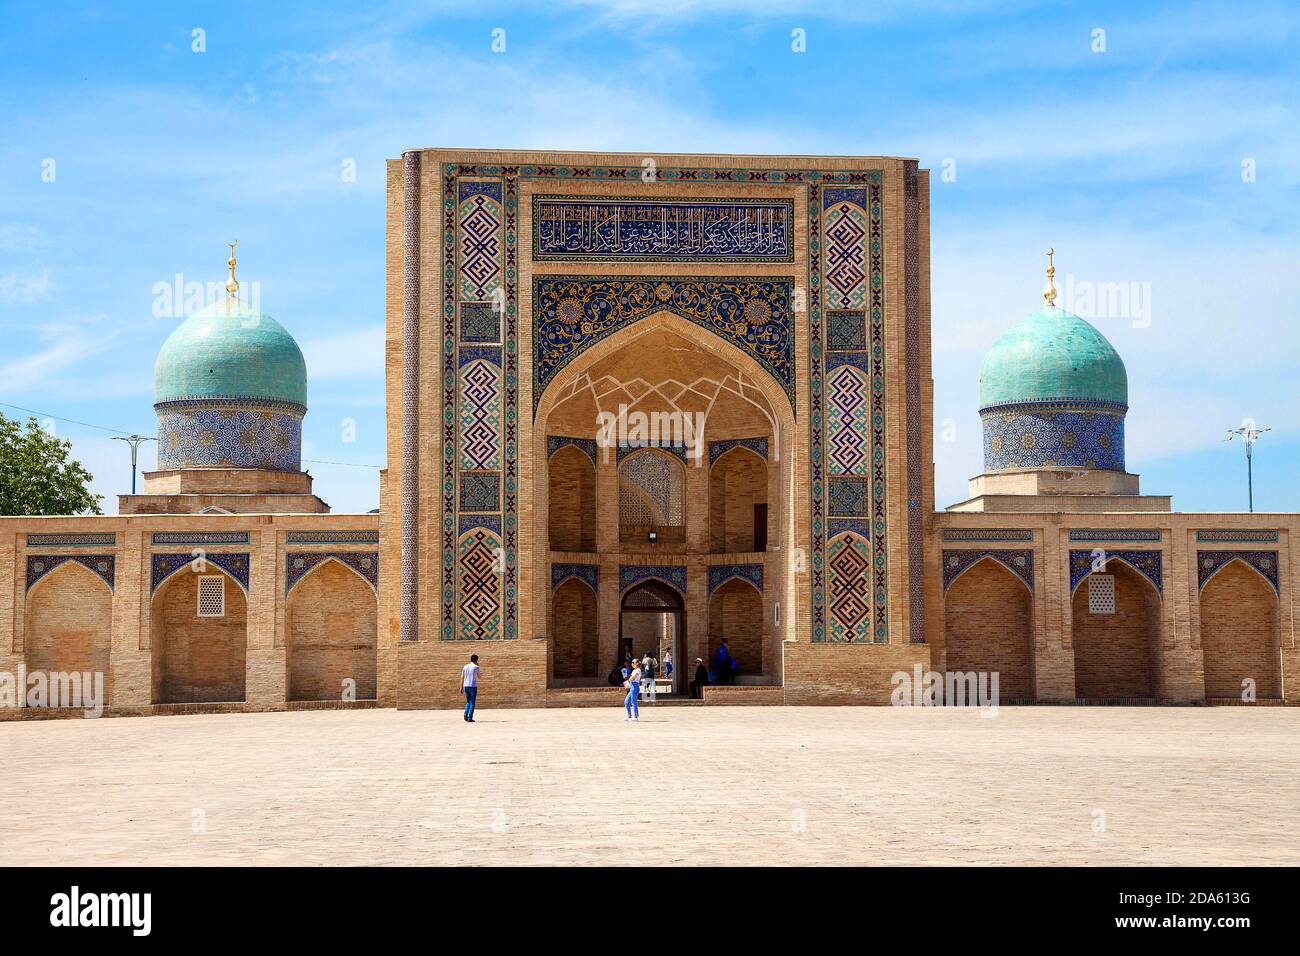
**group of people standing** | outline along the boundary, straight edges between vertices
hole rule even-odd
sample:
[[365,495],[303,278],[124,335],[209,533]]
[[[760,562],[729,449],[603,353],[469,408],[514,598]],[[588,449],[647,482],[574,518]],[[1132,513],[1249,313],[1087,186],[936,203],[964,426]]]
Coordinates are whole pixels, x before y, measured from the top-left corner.
[[[634,658],[629,650],[625,652],[620,674],[623,688],[627,690],[624,700],[625,720],[639,720],[639,702],[644,693],[652,703],[657,699],[656,675],[661,664],[649,649],[640,660]],[[703,698],[703,688],[711,684],[734,684],[738,664],[724,639],[717,650],[713,671],[709,669],[702,658],[696,658],[696,666],[690,689],[692,698],[699,699]],[[466,699],[464,721],[473,722],[478,688],[479,668],[477,654],[473,654],[462,670],[461,690]],[[663,667],[665,677],[672,683],[674,667],[672,653],[670,649],[664,654]],[[611,673],[611,684],[616,678]]]

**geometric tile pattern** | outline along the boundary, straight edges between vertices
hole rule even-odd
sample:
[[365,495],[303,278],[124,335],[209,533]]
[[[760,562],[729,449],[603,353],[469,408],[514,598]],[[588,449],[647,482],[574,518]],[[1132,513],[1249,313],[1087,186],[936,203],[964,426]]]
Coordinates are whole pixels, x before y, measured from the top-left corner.
[[764,460],[768,460],[768,441],[766,437],[757,437],[755,438],[737,438],[714,441],[709,442],[709,463],[711,468],[715,464],[719,457],[735,447],[744,447],[756,453]]
[[943,550],[942,555],[942,585],[944,592],[965,571],[986,557],[994,560],[1013,573],[1025,583],[1031,592],[1034,590],[1033,577],[1033,550],[981,549]]
[[460,445],[460,468],[474,470],[499,470],[502,408],[500,391],[501,377],[499,366],[480,360],[465,365],[461,372],[460,419],[461,426]]
[[377,590],[378,586],[379,559],[378,552],[336,552],[286,552],[286,595],[290,592],[295,585],[312,570],[323,562],[332,559],[355,571]]
[[829,640],[835,643],[861,643],[873,641],[871,622],[871,592],[870,573],[871,557],[868,541],[850,533],[831,541],[829,549],[830,586],[829,615]]
[[463,300],[479,302],[487,300],[501,287],[500,267],[502,218],[500,183],[461,183],[461,199],[459,224],[461,296]]
[[[470,169],[465,179],[445,168],[443,177],[442,260],[442,362],[444,381],[441,419],[441,575],[442,607],[440,639],[515,639],[517,570],[515,524],[517,468],[517,261],[515,254],[518,204],[515,178],[497,166],[483,176]],[[491,578],[475,577],[484,544],[472,545],[481,534],[491,539],[505,554],[504,574],[494,572]],[[466,582],[477,582],[473,593],[465,592]],[[459,370],[452,388],[452,370]]]
[[556,589],[567,579],[576,577],[588,584],[594,592],[598,593],[599,569],[597,565],[572,563],[561,563],[557,562],[552,564],[552,589]]
[[1233,560],[1240,560],[1257,571],[1269,581],[1275,591],[1280,594],[1277,551],[1247,550],[1235,551],[1224,550],[1220,551],[1197,551],[1198,590],[1204,588],[1213,575]]
[[727,261],[732,262],[793,261],[793,201],[777,199],[626,199],[621,197],[535,196],[533,200],[533,261]]
[[941,540],[946,541],[1033,541],[1033,531],[1025,529],[978,529],[947,529],[942,531]]
[[[246,553],[212,552],[197,557],[191,553],[185,553],[156,553],[152,554],[151,573],[151,593],[157,590],[160,584],[172,574],[197,562],[204,562],[215,566],[225,571],[240,584],[247,593],[250,577],[250,555]],[[195,572],[202,573],[202,567]]]
[[495,512],[500,510],[500,475],[496,472],[485,473],[471,472],[460,472],[460,510],[471,512]]
[[782,387],[794,406],[795,377],[793,311],[791,307],[794,283],[789,277],[714,278],[669,276],[533,276],[534,412],[546,387],[563,368],[590,347],[641,318],[660,311],[668,311],[720,336],[752,356]]
[[850,175],[848,183],[827,175],[819,188],[810,189],[808,210],[810,434],[811,550],[811,642],[888,642],[888,554],[886,510],[886,468],[883,189],[881,174],[873,171]]
[[286,471],[301,471],[301,413],[266,409],[204,407],[158,412],[158,469],[168,470],[186,467],[247,467]]
[[1131,567],[1150,581],[1159,593],[1163,593],[1162,574],[1162,550],[1113,550],[1094,549],[1102,553],[1096,556],[1093,550],[1071,550],[1069,554],[1070,590],[1072,594],[1083,579],[1093,572],[1094,561],[1100,560],[1101,564],[1100,570],[1104,570],[1111,560],[1119,560]]
[[501,327],[499,312],[493,302],[462,302],[460,308],[461,319],[460,340],[466,343],[499,343]]
[[827,301],[830,307],[837,310],[862,309],[865,304],[866,278],[867,197],[865,188],[829,189],[824,191],[825,216]]
[[1277,530],[1252,529],[1213,529],[1211,530],[1198,530],[1196,536],[1197,542],[1277,542],[1280,538]]
[[687,591],[687,569],[683,566],[620,565],[619,594],[623,593],[636,584],[651,578],[657,579],[672,586],[685,598]]
[[40,579],[65,562],[72,561],[82,565],[100,577],[113,589],[115,574],[115,556],[111,554],[98,554],[94,555],[31,555],[27,556],[26,586],[28,590]]
[[36,533],[27,535],[27,547],[92,546],[106,546],[113,547],[116,543],[116,533]]
[[349,530],[338,531],[287,531],[286,536],[286,542],[292,544],[379,544],[379,531]]
[[760,563],[736,564],[715,565],[708,567],[708,592],[711,596],[718,588],[728,581],[734,579],[744,580],[752,584],[759,592],[763,592],[764,565]]
[[1010,411],[988,411],[982,414],[985,471],[992,471],[1015,468],[1057,467],[1077,467],[1124,471],[1124,414],[1090,409],[1064,410],[1054,405],[1041,410],[1024,407]]
[[827,342],[827,349],[832,351],[841,350],[863,350],[867,348],[866,331],[866,313],[861,310],[828,310],[826,314]]
[[869,512],[868,481],[864,478],[831,477],[829,481],[829,503],[828,514],[832,516],[866,516]]
[[151,539],[153,545],[167,545],[204,544],[213,545],[236,544],[249,544],[249,532],[154,532]]
[[827,470],[830,475],[867,475],[870,434],[869,413],[869,399],[865,375],[853,366],[843,365],[827,375]]
[[1159,529],[1071,529],[1068,534],[1069,541],[1085,542],[1124,541],[1131,542],[1161,542],[1161,533]]
[[501,640],[501,576],[498,572],[498,555],[500,551],[500,539],[485,528],[478,528],[465,535],[460,542],[458,568],[458,640]]

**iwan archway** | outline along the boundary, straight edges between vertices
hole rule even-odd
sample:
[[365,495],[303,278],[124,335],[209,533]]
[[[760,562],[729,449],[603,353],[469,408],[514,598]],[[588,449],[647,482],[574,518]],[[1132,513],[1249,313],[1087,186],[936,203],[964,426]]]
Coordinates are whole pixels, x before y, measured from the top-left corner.
[[521,529],[521,554],[532,556],[536,630],[551,641],[549,685],[571,687],[577,668],[571,648],[578,639],[560,613],[575,602],[562,600],[556,575],[572,565],[586,569],[596,595],[596,681],[602,684],[619,662],[627,639],[643,654],[652,635],[627,632],[627,589],[619,587],[621,576],[633,569],[666,566],[681,569],[680,614],[661,646],[672,647],[678,674],[709,653],[711,628],[708,580],[711,566],[728,565],[761,566],[764,590],[756,599],[754,641],[772,646],[750,650],[753,676],[780,683],[780,636],[797,626],[794,572],[788,566],[797,526],[806,528],[807,495],[795,495],[793,463],[798,440],[795,418],[784,385],[749,353],[712,332],[667,311],[646,316],[585,349],[552,379],[537,404],[529,468],[522,473],[531,492],[532,518]]

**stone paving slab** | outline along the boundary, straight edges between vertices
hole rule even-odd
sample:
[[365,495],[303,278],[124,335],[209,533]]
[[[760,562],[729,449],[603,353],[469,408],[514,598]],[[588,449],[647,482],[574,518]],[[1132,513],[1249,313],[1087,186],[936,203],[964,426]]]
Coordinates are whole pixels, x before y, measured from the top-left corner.
[[474,726],[449,711],[324,711],[0,723],[0,864],[1063,864],[1300,864],[1300,709],[1005,707],[990,719],[973,710],[791,707],[647,708],[636,725],[607,709],[483,711]]

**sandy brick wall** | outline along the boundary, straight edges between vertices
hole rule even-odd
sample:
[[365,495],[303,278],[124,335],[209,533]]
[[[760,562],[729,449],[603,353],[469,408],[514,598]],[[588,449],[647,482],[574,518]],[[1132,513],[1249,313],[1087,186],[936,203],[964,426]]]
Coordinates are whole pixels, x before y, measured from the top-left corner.
[[1205,696],[1211,698],[1240,698],[1243,692],[1242,679],[1254,679],[1258,699],[1275,699],[1281,696],[1278,612],[1272,588],[1259,574],[1239,562],[1232,562],[1215,574],[1200,594],[1200,629],[1204,662]]
[[893,687],[890,679],[899,671],[912,673],[916,665],[929,670],[931,647],[927,644],[869,644],[837,645],[786,642],[783,646],[785,702],[792,705],[830,704],[835,705],[888,705]]
[[943,670],[955,672],[998,672],[1000,698],[1033,699],[1032,655],[1034,638],[1031,594],[1023,582],[989,558],[978,563],[960,576],[948,590],[945,600],[944,632],[941,638],[945,652]]

